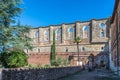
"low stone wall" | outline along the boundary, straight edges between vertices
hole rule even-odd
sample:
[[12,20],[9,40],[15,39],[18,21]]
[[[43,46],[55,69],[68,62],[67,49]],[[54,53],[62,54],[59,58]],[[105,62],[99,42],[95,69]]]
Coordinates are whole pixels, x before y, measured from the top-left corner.
[[51,68],[44,68],[40,69],[42,68],[28,69],[3,69],[2,72],[2,79],[0,80],[57,80],[57,79],[68,75],[71,74],[75,73],[82,70],[79,66],[75,66],[71,67],[65,67]]

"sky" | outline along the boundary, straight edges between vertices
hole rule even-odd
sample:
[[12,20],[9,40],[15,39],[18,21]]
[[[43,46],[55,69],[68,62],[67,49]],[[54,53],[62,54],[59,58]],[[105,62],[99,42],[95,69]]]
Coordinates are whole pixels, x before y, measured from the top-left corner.
[[33,27],[45,26],[54,25],[65,23],[73,23],[77,21],[84,21],[94,19],[108,18],[108,17],[112,16],[114,5],[114,1],[116,0],[23,0],[24,3],[22,5],[23,11],[19,18],[21,23],[21,24],[25,25],[29,25]]

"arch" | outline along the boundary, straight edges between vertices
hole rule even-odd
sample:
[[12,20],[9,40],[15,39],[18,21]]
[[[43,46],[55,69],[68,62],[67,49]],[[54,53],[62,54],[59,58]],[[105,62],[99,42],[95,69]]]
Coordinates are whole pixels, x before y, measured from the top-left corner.
[[99,27],[103,29],[104,28],[106,27],[105,23],[101,23],[100,22]]
[[89,28],[86,26],[84,26],[83,29],[83,31],[88,31]]
[[101,51],[105,50],[104,49],[104,47],[101,47]]
[[74,32],[73,31],[73,27],[70,27],[69,30],[70,33]]
[[61,41],[61,29],[58,29],[55,31],[56,35],[56,41]]
[[34,38],[38,38],[39,36],[39,31],[35,31],[37,32],[34,32]]
[[47,31],[44,31],[44,41],[49,41],[49,30],[45,30]]
[[38,52],[40,52],[40,48],[38,48]]
[[83,53],[85,50],[85,48],[83,46],[82,49]]
[[100,32],[100,37],[105,37],[104,31],[103,28]]
[[68,39],[70,39],[70,40],[74,39],[74,28],[72,27],[71,26],[68,30]]
[[84,26],[82,30],[83,30],[83,38],[88,38],[88,32],[89,28],[86,26]]

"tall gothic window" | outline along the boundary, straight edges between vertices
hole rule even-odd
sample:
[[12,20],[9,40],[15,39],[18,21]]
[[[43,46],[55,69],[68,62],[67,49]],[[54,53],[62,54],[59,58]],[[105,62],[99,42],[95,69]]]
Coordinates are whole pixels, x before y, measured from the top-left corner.
[[103,28],[100,32],[100,37],[104,37],[105,35],[104,36],[104,31]]
[[37,43],[39,38],[39,31],[35,31],[37,32],[34,32],[34,42]]
[[61,29],[57,29],[55,32],[56,34],[56,41],[59,42],[61,41]]
[[88,31],[90,29],[86,26],[84,26],[83,29],[83,38],[88,38]]
[[38,38],[39,36],[39,31],[36,31],[34,34],[34,38]]
[[71,26],[68,30],[68,37],[70,40],[74,39],[74,28],[72,27]]
[[44,33],[44,41],[47,42],[49,41],[49,30],[46,30]]
[[99,25],[100,29],[100,37],[105,37],[105,30],[104,30],[106,26],[104,23],[100,23]]

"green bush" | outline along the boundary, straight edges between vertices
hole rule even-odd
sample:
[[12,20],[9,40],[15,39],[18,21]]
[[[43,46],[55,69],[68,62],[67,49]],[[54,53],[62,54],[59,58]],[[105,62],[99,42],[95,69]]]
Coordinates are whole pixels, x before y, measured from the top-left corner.
[[56,60],[52,60],[52,64],[54,65],[51,66],[65,66],[69,64],[69,61],[63,58],[58,57]]
[[12,51],[8,53],[8,52],[1,53],[0,58],[1,56],[1,62],[4,67],[9,68],[13,68],[22,67],[28,64],[27,59],[27,55],[23,52],[25,51]]
[[57,60],[52,60],[51,62],[52,66],[59,66],[59,61]]

